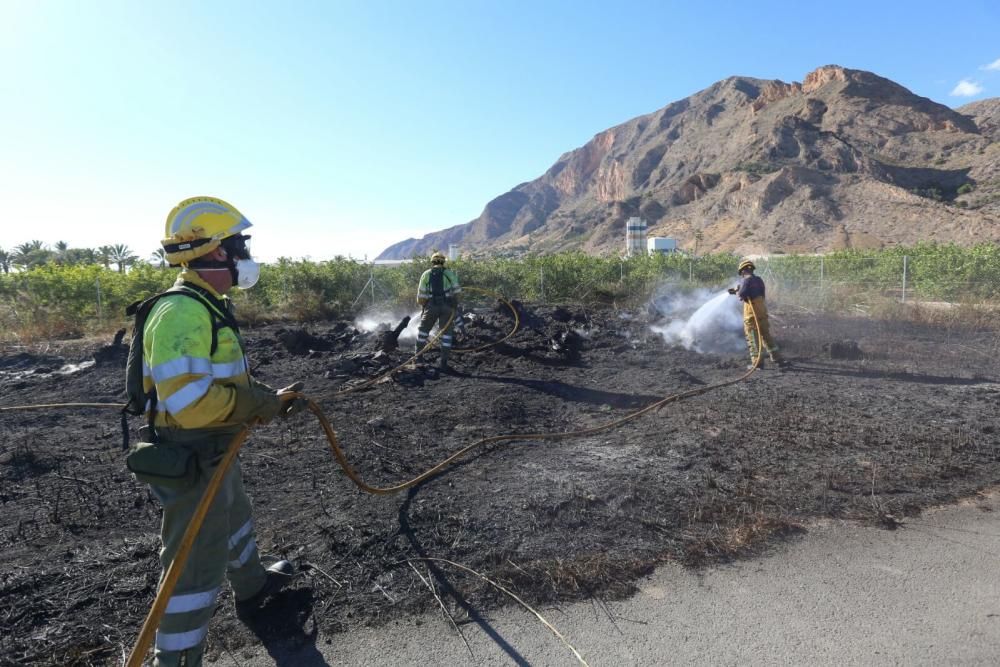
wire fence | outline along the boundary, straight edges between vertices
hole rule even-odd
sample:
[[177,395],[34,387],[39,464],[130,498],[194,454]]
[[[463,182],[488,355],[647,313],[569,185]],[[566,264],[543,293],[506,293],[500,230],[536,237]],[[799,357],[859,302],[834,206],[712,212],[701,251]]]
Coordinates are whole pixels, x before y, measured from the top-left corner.
[[[836,309],[846,303],[873,302],[966,304],[1000,302],[1000,251],[997,246],[986,245],[968,249],[934,247],[934,252],[842,253],[822,256],[780,255],[756,259],[757,272],[767,283],[769,300]],[[727,254],[693,257],[676,254],[621,259],[572,254],[528,258],[457,261],[451,264],[463,284],[490,290],[512,299],[541,304],[587,304],[626,307],[639,305],[663,291],[734,286],[739,258]],[[124,307],[167,288],[176,279],[176,271],[143,264],[123,273],[93,265],[65,267],[50,265],[20,273],[0,274],[0,338],[63,336],[125,325]],[[258,287],[234,295],[240,315],[249,321],[288,320],[305,321],[356,315],[368,309],[390,309],[414,305],[419,277],[428,267],[427,262],[409,262],[391,266],[364,264],[348,260],[321,262],[282,260],[264,267]]]

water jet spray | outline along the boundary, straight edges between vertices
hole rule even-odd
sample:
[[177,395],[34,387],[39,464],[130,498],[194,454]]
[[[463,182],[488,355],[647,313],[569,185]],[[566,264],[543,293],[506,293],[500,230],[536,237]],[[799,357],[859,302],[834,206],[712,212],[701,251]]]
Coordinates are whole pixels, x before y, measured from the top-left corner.
[[736,353],[742,351],[745,345],[742,334],[742,313],[738,302],[725,291],[716,292],[708,289],[701,289],[683,294],[676,293],[655,298],[652,304],[662,317],[661,321],[651,326],[651,330],[660,335],[668,343],[701,353]]

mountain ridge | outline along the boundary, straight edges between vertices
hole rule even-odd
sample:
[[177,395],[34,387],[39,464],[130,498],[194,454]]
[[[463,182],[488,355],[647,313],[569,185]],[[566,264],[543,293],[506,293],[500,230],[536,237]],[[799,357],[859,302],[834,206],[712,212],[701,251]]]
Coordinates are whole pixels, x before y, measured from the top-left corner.
[[577,250],[598,254],[619,253],[624,249],[623,222],[637,214],[649,222],[649,234],[675,237],[682,247],[704,251],[730,251],[740,253],[821,252],[846,248],[873,248],[931,240],[967,243],[1000,238],[1000,98],[981,100],[953,110],[874,73],[828,64],[807,74],[801,83],[732,76],[664,107],[599,132],[586,144],[562,154],[542,175],[492,199],[475,220],[390,246],[378,258],[401,259],[458,244],[466,254],[517,254]]

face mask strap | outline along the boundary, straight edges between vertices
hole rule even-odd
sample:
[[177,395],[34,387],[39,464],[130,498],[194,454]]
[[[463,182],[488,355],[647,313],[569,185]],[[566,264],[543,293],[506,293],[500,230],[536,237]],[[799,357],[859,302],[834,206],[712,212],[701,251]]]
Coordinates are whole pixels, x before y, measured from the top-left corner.
[[250,237],[249,235],[239,235],[225,238],[219,246],[226,252],[226,260],[213,260],[203,259],[191,268],[197,269],[228,270],[230,274],[233,285],[242,287],[240,283],[240,272],[238,266],[241,263],[256,265],[256,275],[252,284],[243,289],[247,289],[255,284],[259,278],[259,264],[252,259],[247,243]]

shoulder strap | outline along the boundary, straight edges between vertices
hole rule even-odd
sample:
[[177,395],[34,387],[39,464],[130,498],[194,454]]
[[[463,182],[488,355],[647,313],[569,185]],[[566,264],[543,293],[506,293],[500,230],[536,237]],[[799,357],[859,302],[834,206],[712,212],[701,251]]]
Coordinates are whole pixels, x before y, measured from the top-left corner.
[[185,282],[168,290],[166,294],[181,294],[200,301],[209,312],[212,323],[211,343],[210,354],[214,355],[218,346],[218,331],[222,328],[231,328],[239,337],[239,328],[235,319],[225,302],[211,294],[208,290],[189,282]]
[[218,330],[225,327],[232,328],[239,338],[239,330],[234,317],[224,303],[205,289],[191,283],[185,282],[156,295],[128,305],[125,310],[126,316],[135,318],[126,373],[126,392],[128,396],[128,402],[122,410],[121,419],[123,438],[123,450],[128,448],[128,435],[127,414],[142,415],[147,404],[151,406],[148,412],[148,427],[155,442],[157,435],[154,427],[157,399],[155,384],[149,392],[142,392],[143,334],[146,321],[154,305],[163,297],[178,295],[196,300],[204,306],[209,314],[211,322],[211,340],[210,355],[214,355],[218,346]]
[[232,313],[226,302],[220,299],[207,290],[198,285],[189,282],[185,282],[167,291],[177,293],[188,290],[204,301],[209,308],[229,327],[238,330],[238,326]]

